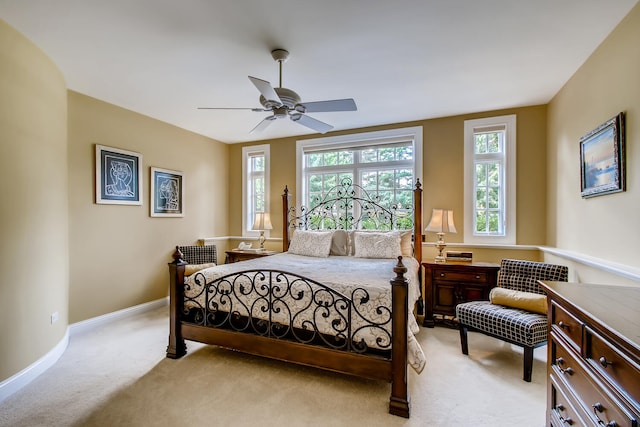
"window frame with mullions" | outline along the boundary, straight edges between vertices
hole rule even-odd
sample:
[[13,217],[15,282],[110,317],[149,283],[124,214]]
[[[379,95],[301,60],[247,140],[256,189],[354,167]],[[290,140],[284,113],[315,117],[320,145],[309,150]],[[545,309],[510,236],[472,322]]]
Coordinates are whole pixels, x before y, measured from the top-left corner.
[[[397,204],[397,193],[406,191],[411,200],[411,205],[405,209],[409,211],[413,209],[412,191],[414,187],[416,179],[422,177],[422,126],[405,128],[324,138],[319,138],[297,141],[297,187],[296,202],[297,206],[311,206],[310,178],[312,174],[324,176],[335,173],[336,177],[328,188],[322,188],[321,192],[314,192],[315,195],[319,195],[330,189],[334,184],[339,185],[346,174],[350,174],[354,184],[361,185],[364,174],[373,172],[390,171],[394,174],[392,188],[380,188],[380,181],[376,179],[376,189],[370,189],[370,195],[376,196],[382,192],[393,192],[393,200],[390,204]],[[371,148],[396,147],[400,145],[409,145],[412,149],[412,159],[405,159],[389,161],[361,162],[357,152]],[[348,165],[308,166],[305,160],[305,154],[347,151],[354,150],[353,163]],[[396,184],[396,173],[408,169],[412,175],[408,181],[399,187]]]
[[[464,243],[501,244],[516,244],[516,115],[500,116],[469,120],[464,121]],[[483,207],[478,205],[477,165],[498,165],[497,185],[484,184],[480,187],[494,188],[498,197],[497,208],[490,207],[488,203]],[[502,148],[496,152],[476,153],[476,135],[500,133],[503,139],[497,143]],[[498,219],[499,223],[497,232],[485,231],[478,231],[476,225],[479,210],[487,211],[487,215],[491,212],[498,212]]]

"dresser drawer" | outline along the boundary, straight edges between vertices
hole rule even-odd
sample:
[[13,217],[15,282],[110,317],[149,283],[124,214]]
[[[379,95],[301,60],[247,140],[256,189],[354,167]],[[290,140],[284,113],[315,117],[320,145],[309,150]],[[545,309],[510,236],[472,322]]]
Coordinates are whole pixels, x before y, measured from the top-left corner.
[[551,412],[550,417],[552,427],[573,426],[580,426],[587,425],[583,418],[586,415],[578,408],[582,408],[575,401],[575,399],[569,397],[571,394],[565,390],[561,382],[557,380],[553,373],[550,377],[550,387],[549,392]]
[[571,351],[560,344],[552,337],[551,345],[552,365],[553,374],[566,382],[576,395],[580,396],[579,401],[583,409],[588,412],[590,418],[597,425],[627,427],[637,427],[637,421],[632,413],[621,403],[605,392],[603,386],[587,373],[586,369],[573,355]]
[[448,271],[435,269],[433,275],[433,279],[439,281],[449,281],[471,283],[488,283],[488,277],[487,273],[483,272],[459,271]]
[[581,353],[582,343],[582,332],[583,323],[571,314],[555,303],[555,301],[552,301],[551,306],[551,311],[550,315],[552,326],[558,329],[566,339],[573,345],[577,352]]
[[589,363],[596,370],[604,375],[622,394],[631,398],[630,400],[636,404],[639,409],[638,401],[640,401],[640,367],[611,346],[607,341],[594,331],[586,326],[586,356]]

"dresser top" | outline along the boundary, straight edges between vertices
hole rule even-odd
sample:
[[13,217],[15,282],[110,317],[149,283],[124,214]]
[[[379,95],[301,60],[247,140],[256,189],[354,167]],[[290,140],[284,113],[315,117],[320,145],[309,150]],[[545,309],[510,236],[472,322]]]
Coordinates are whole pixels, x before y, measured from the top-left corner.
[[561,300],[565,303],[573,306],[590,318],[593,322],[601,324],[632,345],[635,349],[640,349],[640,286],[622,286],[566,282],[541,281],[541,284],[552,298]]

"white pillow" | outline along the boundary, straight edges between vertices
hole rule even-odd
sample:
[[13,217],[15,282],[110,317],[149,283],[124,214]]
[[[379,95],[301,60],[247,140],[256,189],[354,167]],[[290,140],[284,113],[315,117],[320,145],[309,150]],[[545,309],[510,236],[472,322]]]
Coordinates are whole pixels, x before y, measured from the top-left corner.
[[401,248],[401,255],[404,257],[414,257],[413,248],[413,242],[412,240],[413,234],[412,230],[404,230],[400,231],[396,230],[392,231],[372,230],[360,230],[358,231],[353,231],[349,232],[348,249],[348,255],[355,255],[356,249],[355,239],[354,237],[355,233],[368,233],[391,234],[398,234],[401,238],[400,242]]
[[332,236],[332,231],[317,231],[295,230],[289,248],[288,253],[316,257],[328,257],[330,251]]
[[413,253],[412,230],[408,230],[404,231],[400,231],[401,241],[401,253],[403,257],[413,257]]
[[360,258],[396,258],[401,255],[401,236],[399,232],[356,232],[353,234],[354,238],[355,253],[354,256]]

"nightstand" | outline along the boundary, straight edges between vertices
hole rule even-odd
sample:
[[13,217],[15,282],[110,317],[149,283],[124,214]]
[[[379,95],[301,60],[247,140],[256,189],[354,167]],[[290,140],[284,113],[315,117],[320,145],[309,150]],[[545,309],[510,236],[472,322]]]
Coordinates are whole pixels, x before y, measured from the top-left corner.
[[280,252],[275,251],[261,250],[263,251],[251,250],[243,250],[234,249],[226,251],[226,258],[225,263],[232,263],[252,259],[273,255]]
[[497,283],[497,276],[500,268],[498,264],[479,262],[449,262],[445,263],[425,262],[421,264],[424,268],[425,296],[425,314],[423,326],[428,327],[434,327],[436,319],[433,315],[439,315],[444,320],[446,316],[455,317],[455,306],[460,303],[477,300],[489,300],[489,292]]

